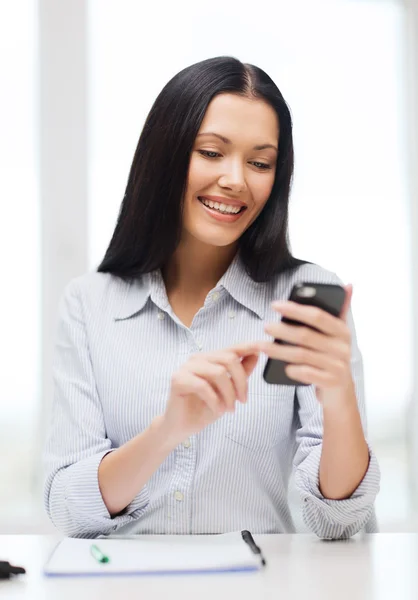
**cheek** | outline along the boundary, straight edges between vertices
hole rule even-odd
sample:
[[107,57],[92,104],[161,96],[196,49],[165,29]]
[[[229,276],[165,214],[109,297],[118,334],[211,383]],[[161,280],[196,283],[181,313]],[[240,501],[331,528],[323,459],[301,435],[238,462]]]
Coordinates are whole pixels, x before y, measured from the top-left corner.
[[253,179],[251,183],[251,191],[254,202],[257,208],[261,209],[267,201],[270,195],[274,182],[274,178],[275,176],[273,172]]
[[187,183],[187,194],[193,194],[197,191],[202,189],[206,187],[209,182],[213,179],[213,175],[211,175],[211,170],[206,167],[203,163],[203,161],[192,157],[189,168]]

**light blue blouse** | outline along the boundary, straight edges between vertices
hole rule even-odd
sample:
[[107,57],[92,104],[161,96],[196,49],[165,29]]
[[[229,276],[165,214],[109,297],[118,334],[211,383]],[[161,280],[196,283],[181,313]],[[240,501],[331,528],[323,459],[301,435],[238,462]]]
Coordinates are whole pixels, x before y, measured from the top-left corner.
[[[350,537],[366,525],[369,531],[375,530],[373,506],[380,479],[379,467],[371,449],[369,469],[361,483],[350,499],[337,501],[324,498],[318,489],[323,427],[321,410],[312,386],[284,386],[267,384],[262,377],[266,356],[262,357],[250,378],[248,402],[199,433],[184,441],[167,458],[122,514],[112,519],[99,492],[98,467],[103,455],[117,448],[148,427],[155,416],[164,412],[169,393],[171,374],[195,352],[221,349],[237,343],[270,338],[263,331],[264,323],[279,318],[269,304],[275,299],[287,299],[293,284],[300,281],[342,283],[336,275],[316,265],[304,263],[291,274],[281,274],[268,283],[256,283],[247,275],[238,255],[216,287],[210,292],[189,328],[182,324],[171,309],[159,270],[128,283],[110,274],[91,272],[70,282],[61,301],[55,353],[54,374],[55,391],[51,426],[45,453],[46,471],[45,506],[54,524],[68,536],[90,537],[116,532],[127,533],[206,534],[248,529],[256,533],[294,532],[294,526],[288,502],[288,482],[293,469],[297,488],[302,498],[304,520],[311,531],[324,538]],[[352,369],[361,416],[365,428],[363,366],[350,311],[349,324],[352,335]]]

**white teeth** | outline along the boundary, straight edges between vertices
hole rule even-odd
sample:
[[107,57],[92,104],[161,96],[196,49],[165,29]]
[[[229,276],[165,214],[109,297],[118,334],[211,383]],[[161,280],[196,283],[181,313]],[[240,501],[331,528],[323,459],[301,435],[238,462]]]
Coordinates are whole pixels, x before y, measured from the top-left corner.
[[215,202],[208,200],[205,198],[199,198],[203,204],[209,207],[225,214],[236,214],[241,211],[241,207],[238,207],[221,203]]

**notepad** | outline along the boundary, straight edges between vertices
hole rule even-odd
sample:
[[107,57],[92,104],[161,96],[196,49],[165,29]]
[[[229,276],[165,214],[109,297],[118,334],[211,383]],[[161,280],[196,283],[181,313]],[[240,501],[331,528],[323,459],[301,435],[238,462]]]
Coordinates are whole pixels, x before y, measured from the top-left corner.
[[[48,576],[103,576],[184,573],[206,573],[246,571],[257,571],[260,567],[260,561],[251,551],[247,544],[243,542],[239,533],[209,536],[131,536],[120,539],[116,537],[95,540],[66,538],[58,544],[44,568],[44,574]],[[90,554],[93,543],[97,545],[103,554],[109,557],[109,563],[100,563]]]

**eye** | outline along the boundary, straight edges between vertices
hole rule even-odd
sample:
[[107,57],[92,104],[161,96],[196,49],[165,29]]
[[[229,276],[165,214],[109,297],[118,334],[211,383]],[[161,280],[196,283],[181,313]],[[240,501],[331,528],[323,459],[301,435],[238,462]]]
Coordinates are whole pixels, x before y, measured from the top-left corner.
[[250,163],[260,170],[267,170],[271,169],[271,166],[268,164],[260,162],[254,161]]
[[220,157],[220,154],[214,151],[201,150],[197,151],[203,156],[207,158],[216,158]]

